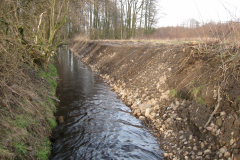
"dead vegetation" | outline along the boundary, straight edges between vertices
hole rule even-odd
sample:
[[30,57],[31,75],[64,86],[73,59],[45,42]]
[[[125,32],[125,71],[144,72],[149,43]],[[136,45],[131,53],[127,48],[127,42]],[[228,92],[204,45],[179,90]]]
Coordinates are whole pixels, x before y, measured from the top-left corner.
[[0,118],[0,159],[48,159],[51,149],[50,142],[48,138],[51,134],[51,130],[56,124],[53,114],[55,110],[55,102],[47,97],[47,95],[54,95],[56,84],[51,88],[49,82],[56,83],[54,77],[56,76],[56,71],[50,64],[47,71],[48,72],[43,71],[35,65],[34,66],[33,60],[28,53],[16,39],[7,39],[2,37],[0,40]]

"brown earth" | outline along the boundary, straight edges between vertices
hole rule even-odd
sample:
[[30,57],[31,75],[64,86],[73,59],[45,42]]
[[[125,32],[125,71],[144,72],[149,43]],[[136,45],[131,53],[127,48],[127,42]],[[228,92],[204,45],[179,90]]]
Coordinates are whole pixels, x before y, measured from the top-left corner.
[[[165,151],[164,156],[168,159],[240,159],[240,144],[239,135],[240,127],[240,84],[238,80],[239,76],[239,48],[235,45],[224,44],[215,42],[205,43],[165,44],[136,42],[128,41],[74,41],[69,47],[82,61],[90,66],[93,71],[97,72],[110,84],[111,88],[117,92],[120,98],[132,109],[133,115],[145,121],[159,138],[163,149]],[[212,119],[208,118],[214,113]]]

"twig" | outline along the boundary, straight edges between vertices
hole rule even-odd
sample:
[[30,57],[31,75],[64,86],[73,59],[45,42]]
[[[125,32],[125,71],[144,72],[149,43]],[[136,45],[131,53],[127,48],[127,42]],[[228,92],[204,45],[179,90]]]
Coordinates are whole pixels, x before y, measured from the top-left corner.
[[46,96],[58,102],[60,102],[60,100],[56,98],[51,96]]
[[216,105],[214,110],[209,118],[207,122],[204,126],[205,129],[207,126],[210,122],[213,116],[217,111],[219,107],[221,99],[220,94],[220,85],[218,88],[218,101],[217,105]]

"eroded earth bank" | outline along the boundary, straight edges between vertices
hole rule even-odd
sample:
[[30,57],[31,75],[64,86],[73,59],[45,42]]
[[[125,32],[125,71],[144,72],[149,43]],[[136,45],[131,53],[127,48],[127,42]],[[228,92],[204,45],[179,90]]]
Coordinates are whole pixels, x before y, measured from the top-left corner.
[[239,138],[240,124],[240,84],[238,80],[239,76],[239,50],[236,46],[211,42],[213,43],[195,44],[191,43],[185,44],[164,44],[122,41],[74,41],[70,46],[71,51],[108,82],[113,90],[117,93],[127,106],[131,107],[133,115],[140,119],[145,121],[154,132],[159,139],[166,159],[232,159],[236,160],[240,159],[240,142]]

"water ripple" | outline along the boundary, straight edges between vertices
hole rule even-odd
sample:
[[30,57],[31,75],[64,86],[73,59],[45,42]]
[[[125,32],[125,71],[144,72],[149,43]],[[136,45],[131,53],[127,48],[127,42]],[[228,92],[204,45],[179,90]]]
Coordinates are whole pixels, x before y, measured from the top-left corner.
[[157,140],[147,128],[137,119],[131,115],[131,110],[118,99],[116,93],[112,92],[106,83],[82,63],[74,57],[72,53],[65,49],[61,49],[58,55],[58,62],[57,67],[60,80],[57,94],[59,95],[60,102],[56,116],[64,116],[65,123],[57,127],[54,131],[55,142],[53,145],[52,155],[51,160],[63,160],[67,159],[72,160],[81,159],[91,160],[89,159],[98,160],[102,159],[107,160],[143,159],[148,160],[163,159],[161,150],[159,150],[159,146]]

